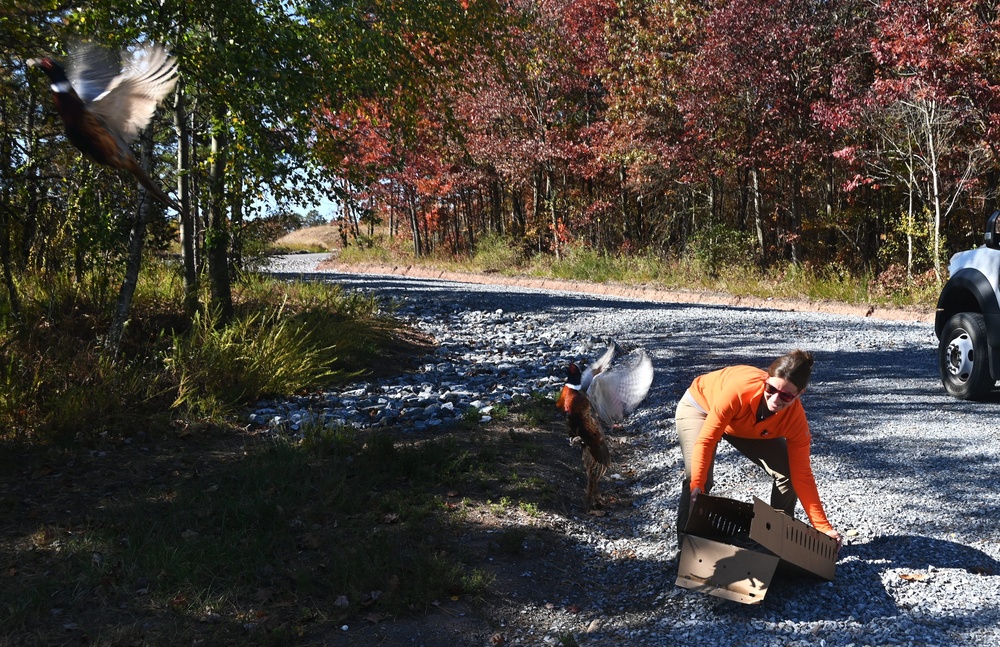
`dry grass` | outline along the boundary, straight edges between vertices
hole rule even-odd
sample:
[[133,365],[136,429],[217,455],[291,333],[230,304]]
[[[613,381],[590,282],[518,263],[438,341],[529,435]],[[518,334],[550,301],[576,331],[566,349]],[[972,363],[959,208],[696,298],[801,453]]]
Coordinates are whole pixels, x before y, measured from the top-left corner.
[[[631,286],[642,285],[664,289],[709,291],[763,299],[790,299],[897,307],[932,308],[940,289],[926,274],[908,281],[899,267],[893,266],[878,276],[853,273],[837,265],[816,266],[811,264],[778,266],[764,272],[744,259],[727,266],[712,258],[707,260],[696,254],[675,258],[649,252],[626,255],[612,255],[581,246],[567,247],[561,260],[545,254],[525,257],[520,245],[508,239],[493,237],[481,238],[472,256],[453,257],[442,251],[420,258],[413,257],[405,237],[389,238],[384,228],[372,240],[372,245],[353,244],[342,250],[336,226],[328,226],[298,230],[278,241],[276,251],[337,251],[337,261],[346,264],[402,264],[454,271],[575,280],[593,283],[617,283]],[[332,227],[336,235],[336,248],[319,248],[319,243]]]
[[305,228],[294,231],[278,239],[274,245],[277,251],[284,252],[308,251],[313,252],[330,252],[341,249],[342,243],[339,227],[336,223]]

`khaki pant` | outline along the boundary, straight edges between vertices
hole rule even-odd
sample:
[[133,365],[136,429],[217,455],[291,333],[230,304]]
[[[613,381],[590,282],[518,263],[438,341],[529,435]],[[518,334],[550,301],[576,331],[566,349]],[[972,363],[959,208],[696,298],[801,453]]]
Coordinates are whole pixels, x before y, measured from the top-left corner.
[[[790,481],[790,472],[786,442],[784,438],[762,439],[747,439],[734,437],[724,434],[723,438],[745,456],[764,470],[773,480],[770,505],[793,517],[797,498]],[[691,457],[696,440],[706,419],[706,414],[685,399],[681,399],[676,409],[675,424],[684,461],[685,471],[680,498],[678,504],[677,527],[679,534],[686,525],[690,506]],[[713,452],[703,493],[709,494],[713,484],[713,471],[715,455]]]

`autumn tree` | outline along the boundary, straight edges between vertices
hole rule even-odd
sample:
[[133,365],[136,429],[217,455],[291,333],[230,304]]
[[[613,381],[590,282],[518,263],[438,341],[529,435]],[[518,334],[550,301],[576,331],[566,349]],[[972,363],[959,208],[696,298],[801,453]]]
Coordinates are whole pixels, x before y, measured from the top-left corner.
[[[840,157],[857,168],[857,175],[848,185],[852,189],[877,185],[883,194],[898,186],[905,205],[895,211],[902,214],[908,273],[912,273],[915,232],[924,228],[918,224],[918,214],[927,214],[926,230],[930,232],[930,248],[927,255],[938,281],[942,279],[943,233],[955,213],[980,212],[968,200],[990,200],[977,192],[988,187],[981,172],[988,166],[997,167],[991,144],[998,99],[993,82],[997,58],[987,43],[996,20],[980,2],[928,2],[880,3],[873,12],[873,33],[870,39],[871,78],[866,83],[843,89],[839,110],[825,114],[825,120],[845,126],[848,132]],[[981,224],[970,222],[970,230],[976,230]]]

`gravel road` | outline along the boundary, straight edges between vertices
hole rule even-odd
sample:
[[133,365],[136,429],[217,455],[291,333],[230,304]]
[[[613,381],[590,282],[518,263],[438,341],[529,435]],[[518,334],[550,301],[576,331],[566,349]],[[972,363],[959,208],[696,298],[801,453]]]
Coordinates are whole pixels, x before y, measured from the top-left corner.
[[[636,508],[627,527],[598,518],[567,519],[567,549],[581,551],[582,581],[601,581],[607,590],[595,603],[600,629],[579,639],[585,645],[1000,645],[1000,401],[969,403],[947,398],[937,376],[934,329],[927,323],[806,312],[641,301],[626,298],[374,275],[315,273],[318,255],[279,258],[271,268],[273,272],[332,280],[398,301],[400,314],[443,340],[440,354],[455,364],[488,346],[516,370],[493,376],[494,391],[523,390],[525,380],[551,390],[567,360],[594,357],[601,349],[592,339],[612,337],[625,344],[646,347],[654,361],[655,379],[648,400],[627,423],[626,440],[634,446],[627,482]],[[813,434],[813,468],[829,519],[847,537],[833,583],[779,574],[762,605],[746,606],[675,588],[677,549],[673,520],[682,462],[673,423],[674,406],[695,375],[738,362],[765,368],[774,357],[796,347],[813,351],[817,357],[812,384],[803,399]],[[582,619],[524,600],[517,627],[508,627],[505,645],[558,645],[560,636],[577,631]],[[748,501],[755,495],[767,500],[770,487],[754,466],[724,445],[719,447],[714,494]],[[630,555],[631,559],[589,560],[594,555]],[[504,384],[505,375],[520,382],[515,386]]]

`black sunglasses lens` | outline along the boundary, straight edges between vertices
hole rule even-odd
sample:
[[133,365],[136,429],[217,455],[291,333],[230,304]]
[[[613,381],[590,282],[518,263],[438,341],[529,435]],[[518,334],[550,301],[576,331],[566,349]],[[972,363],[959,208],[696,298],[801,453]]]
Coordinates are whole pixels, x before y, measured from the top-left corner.
[[779,399],[783,402],[790,402],[794,400],[795,396],[787,393],[778,389],[769,383],[765,382],[764,388],[766,395],[772,395],[777,394]]

